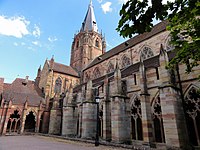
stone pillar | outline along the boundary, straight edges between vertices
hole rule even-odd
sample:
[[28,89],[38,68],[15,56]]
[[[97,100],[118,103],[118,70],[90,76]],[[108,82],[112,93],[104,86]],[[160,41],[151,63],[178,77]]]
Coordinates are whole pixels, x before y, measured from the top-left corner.
[[78,137],[82,137],[82,114],[83,104],[80,104],[78,108],[79,110],[78,109],[79,115],[79,119],[78,117],[79,121],[78,120],[79,123],[78,136]]
[[82,108],[82,138],[94,139],[95,137],[96,132],[97,118],[97,105],[94,99],[94,92],[92,86],[92,82],[90,79],[87,84],[86,98],[82,105],[83,105]]
[[48,111],[44,111],[43,114],[42,128],[42,133],[48,133],[49,127],[49,126],[50,112]]
[[168,58],[166,52],[162,49],[161,48],[160,61],[160,73],[161,79],[160,77],[161,82],[161,86],[159,87],[160,95],[160,101],[161,105],[163,122],[165,137],[166,144],[169,148],[170,147],[172,146],[181,148],[183,147],[187,147],[189,142],[185,118],[184,115],[183,107],[179,90],[178,88],[174,86],[171,76],[170,72],[165,67],[168,61]]
[[109,95],[109,84],[108,77],[106,77],[104,81],[104,93],[103,108],[103,139],[105,139],[107,141],[111,141],[111,103]]
[[49,134],[56,134],[56,135],[60,134],[61,128],[60,130],[61,126],[61,109],[52,108],[52,110],[50,110],[50,115],[49,130]]
[[12,101],[10,99],[9,101],[6,107],[7,107],[7,109],[5,113],[5,117],[3,129],[2,134],[6,134],[6,132],[8,121],[10,117],[11,112],[12,114],[12,108],[11,110],[12,105]]
[[128,98],[124,96],[116,95],[114,96],[112,96],[111,107],[111,125],[112,133],[111,131],[112,136],[112,140],[113,142],[122,143],[129,143],[131,142],[130,129],[130,118],[131,120],[130,114],[130,110],[127,109],[126,105]]
[[116,60],[116,69],[114,73],[114,85],[112,89],[113,90],[112,94],[113,92],[111,103],[111,125],[112,133],[111,131],[112,136],[112,140],[113,142],[122,143],[129,143],[131,142],[131,138],[130,131],[131,131],[130,127],[131,123],[130,109],[131,108],[127,107],[128,97],[124,96],[126,95],[121,95],[124,93],[122,89],[121,73],[119,68],[118,67],[118,63]]
[[97,115],[97,104],[93,102],[83,102],[82,119],[82,138],[93,139],[95,138],[96,131]]
[[20,133],[20,134],[24,133],[24,129],[26,117],[27,111],[28,101],[26,100],[25,104],[24,102],[24,107],[22,113],[21,120]]
[[141,103],[142,117],[143,133],[143,140],[145,143],[146,147],[150,147],[151,142],[153,142],[153,137],[152,120],[152,115],[150,101],[150,95],[148,93],[146,77],[146,70],[144,66],[143,61],[141,61],[140,64],[140,69],[139,67],[140,75],[140,82],[141,92],[140,97]]
[[67,106],[63,107],[63,120],[62,131],[62,135],[65,135],[71,137],[75,137],[77,132],[77,119],[78,113],[77,109],[78,110],[76,106],[71,104],[71,105],[68,104]]

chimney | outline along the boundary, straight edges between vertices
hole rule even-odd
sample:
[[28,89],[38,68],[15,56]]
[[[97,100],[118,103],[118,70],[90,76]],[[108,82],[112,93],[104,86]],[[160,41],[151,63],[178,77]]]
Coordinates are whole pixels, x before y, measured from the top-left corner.
[[0,78],[0,94],[3,93],[4,80],[4,78]]
[[27,85],[29,76],[26,76],[25,80],[21,83],[25,86]]

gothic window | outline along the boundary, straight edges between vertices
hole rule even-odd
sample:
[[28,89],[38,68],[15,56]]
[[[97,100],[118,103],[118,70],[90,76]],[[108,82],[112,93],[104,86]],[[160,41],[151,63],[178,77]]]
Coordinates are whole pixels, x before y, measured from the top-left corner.
[[93,75],[94,73],[94,78],[97,78],[101,76],[101,74],[98,67],[97,66],[94,70]]
[[141,102],[139,98],[137,97],[136,96],[131,106],[131,135],[132,139],[137,140],[143,140],[142,122],[141,107]]
[[169,42],[171,42],[171,38],[168,38],[166,44],[166,51],[169,51],[174,49],[175,47]]
[[76,44],[76,48],[80,47],[79,46],[79,41],[77,40]]
[[192,85],[188,91],[185,97],[184,102],[185,107],[186,119],[188,129],[189,139],[192,145],[196,146],[200,146],[200,94],[197,88],[193,86]]
[[107,73],[110,73],[114,71],[114,66],[110,61],[108,65]]
[[142,60],[145,60],[149,58],[154,56],[153,51],[150,49],[152,48],[146,47],[145,46],[141,52],[141,56]]
[[98,47],[99,47],[99,42],[98,37],[95,42],[95,46]]
[[165,141],[164,133],[163,122],[162,113],[160,101],[160,97],[158,95],[154,100],[154,102],[152,106],[153,120],[154,127],[155,141],[160,143],[164,143]]
[[124,68],[130,65],[131,63],[131,62],[130,58],[124,55],[122,58],[122,68]]
[[11,114],[7,124],[7,128],[6,132],[10,132],[8,133],[13,132],[19,132],[20,128],[20,123],[21,125],[20,119],[20,115],[18,110],[15,110],[13,114]]
[[88,73],[85,73],[85,82],[88,82],[90,79],[90,77]]
[[58,77],[55,82],[55,86],[54,91],[56,93],[61,93],[62,81],[60,77]]

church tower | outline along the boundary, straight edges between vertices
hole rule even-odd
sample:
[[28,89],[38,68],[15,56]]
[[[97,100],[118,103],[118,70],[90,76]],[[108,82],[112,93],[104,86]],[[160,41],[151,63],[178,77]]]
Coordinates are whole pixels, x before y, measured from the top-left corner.
[[71,55],[70,66],[77,70],[79,73],[83,69],[95,58],[101,55],[105,52],[106,46],[105,38],[99,33],[95,17],[94,12],[92,1],[93,0],[91,0],[85,17],[84,22],[83,22],[79,33],[74,35],[74,40],[72,44],[71,51]]

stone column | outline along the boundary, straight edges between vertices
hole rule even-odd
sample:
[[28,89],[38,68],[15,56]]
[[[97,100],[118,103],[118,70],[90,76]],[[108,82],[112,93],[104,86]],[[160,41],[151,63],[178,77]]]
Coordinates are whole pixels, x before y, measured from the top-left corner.
[[25,104],[24,102],[24,107],[22,113],[21,120],[20,133],[20,134],[24,133],[24,129],[26,117],[27,111],[28,101],[26,100]]
[[113,142],[122,143],[130,143],[131,141],[131,137],[130,133],[131,129],[130,130],[131,120],[130,113],[130,109],[131,108],[127,107],[128,97],[125,95],[121,95],[125,92],[122,91],[123,86],[122,88],[121,74],[120,70],[118,66],[118,63],[116,63],[116,69],[114,73],[114,85],[112,89],[113,90],[112,93],[113,93],[111,103],[111,125],[112,133],[111,131],[112,136],[112,140]]
[[160,61],[160,73],[161,79],[160,77],[161,82],[161,86],[159,88],[160,94],[160,98],[162,113],[163,122],[165,137],[166,144],[169,148],[170,147],[172,146],[181,148],[183,147],[187,147],[189,142],[185,118],[184,115],[183,107],[179,90],[178,88],[174,86],[173,81],[173,80],[169,71],[165,67],[168,61],[168,58],[166,52],[162,49],[161,48]]
[[97,104],[93,102],[83,102],[82,119],[82,138],[93,139],[95,138],[96,131],[97,115]]
[[94,139],[95,137],[96,132],[97,118],[97,105],[94,99],[94,95],[92,85],[92,80],[88,81],[87,85],[86,98],[84,102],[83,101],[82,112],[82,138]]
[[59,101],[59,96],[57,93],[53,101],[53,106],[51,110],[50,111],[50,115],[49,130],[49,134],[55,134],[57,135],[61,133],[61,117],[62,115],[61,108],[57,107],[60,105],[58,105]]
[[146,147],[150,147],[151,142],[153,142],[153,137],[152,120],[152,115],[150,101],[150,95],[148,93],[147,85],[146,74],[146,70],[144,66],[143,61],[141,61],[140,64],[140,69],[139,67],[140,75],[140,82],[141,92],[140,96],[141,102],[142,118],[143,132],[143,140],[145,143]]
[[112,139],[113,142],[122,143],[129,143],[131,142],[130,129],[130,110],[127,109],[126,105],[128,98],[124,96],[116,95],[114,96],[112,96],[111,107],[111,117]]
[[67,106],[63,107],[63,120],[62,131],[62,135],[68,136],[70,137],[74,137],[76,136],[77,128],[77,119],[78,113],[76,105],[70,104],[72,105],[68,104]]
[[50,112],[48,111],[44,111],[43,114],[42,128],[42,133],[48,133],[49,127],[49,126]]
[[52,110],[50,110],[50,115],[49,130],[49,134],[60,134],[61,120],[61,109],[52,108]]
[[103,139],[107,140],[105,141],[110,141],[111,139],[111,103],[109,95],[109,83],[107,75],[104,81],[104,93],[103,108]]
[[11,112],[12,101],[10,100],[6,106],[4,106],[5,110],[4,113],[5,111],[4,116],[2,119],[4,120],[2,120],[3,122],[2,130],[2,134],[5,135],[6,133],[7,125]]

